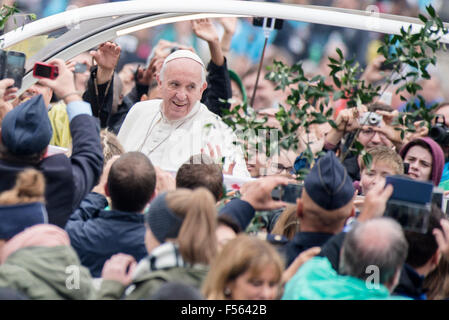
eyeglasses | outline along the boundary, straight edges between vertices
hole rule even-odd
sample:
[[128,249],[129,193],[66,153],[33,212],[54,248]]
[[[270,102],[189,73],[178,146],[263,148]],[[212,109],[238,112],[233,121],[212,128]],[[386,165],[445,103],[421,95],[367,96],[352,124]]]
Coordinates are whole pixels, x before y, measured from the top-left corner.
[[369,129],[361,130],[360,133],[367,136],[372,136],[377,132],[371,128],[367,128]]
[[285,170],[286,171],[289,173],[292,173],[293,171],[293,167],[291,166],[284,166],[283,164],[279,163],[273,163],[272,162],[271,167],[273,171],[277,171],[277,173],[280,173]]

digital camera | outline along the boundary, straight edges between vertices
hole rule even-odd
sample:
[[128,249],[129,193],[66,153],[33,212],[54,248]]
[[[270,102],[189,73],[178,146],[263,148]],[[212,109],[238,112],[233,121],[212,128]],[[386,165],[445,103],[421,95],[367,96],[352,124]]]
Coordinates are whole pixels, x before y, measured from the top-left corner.
[[437,115],[435,119],[435,125],[430,128],[429,135],[433,140],[443,146],[449,146],[449,127],[446,126],[444,116],[440,115]]
[[359,124],[362,125],[367,125],[376,126],[380,127],[382,118],[382,116],[374,112],[366,112],[362,114],[359,119]]

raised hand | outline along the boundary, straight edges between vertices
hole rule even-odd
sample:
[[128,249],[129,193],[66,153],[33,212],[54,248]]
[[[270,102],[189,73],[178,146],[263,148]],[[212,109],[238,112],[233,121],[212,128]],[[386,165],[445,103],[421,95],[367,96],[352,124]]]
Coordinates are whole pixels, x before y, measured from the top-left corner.
[[8,102],[8,101],[16,98],[15,92],[16,93],[18,89],[14,87],[10,87],[14,84],[14,79],[2,79],[4,80],[0,80],[0,126],[2,121],[2,120],[7,113],[13,109],[12,103]]
[[237,26],[237,18],[235,17],[221,17],[223,18],[219,18],[218,20],[223,27],[226,34],[227,33],[228,33],[232,35],[234,34]]
[[253,181],[244,184],[240,190],[242,195],[240,199],[246,201],[256,210],[273,210],[281,208],[286,206],[286,203],[282,201],[276,201],[272,199],[271,193],[274,188],[279,185],[287,185],[290,181],[288,178],[280,176],[270,176],[268,177],[259,178]]
[[364,199],[364,203],[362,211],[357,219],[359,221],[365,221],[374,218],[383,216],[386,206],[388,200],[391,196],[393,192],[393,186],[389,183],[386,187],[382,184],[377,184],[370,190],[369,190]]
[[176,188],[176,181],[174,177],[168,172],[167,172],[156,166],[155,165],[156,179],[156,185],[155,189],[156,195],[169,191],[177,189]]
[[95,60],[98,66],[97,75],[97,80],[99,84],[105,83],[111,79],[112,75],[120,57],[121,49],[116,43],[110,42],[106,42],[101,44],[98,49],[90,52],[91,55]]
[[69,69],[64,61],[60,59],[54,59],[48,63],[58,67],[58,77],[55,79],[40,79],[39,83],[43,85],[51,88],[57,96],[64,100],[66,104],[76,100],[81,100],[81,93],[77,92],[75,86],[73,73]]
[[192,23],[192,28],[196,36],[208,42],[218,42],[219,40],[218,34],[215,27],[209,19],[197,19],[199,20],[194,20],[190,23]]
[[234,17],[229,17],[231,18],[220,18],[219,21],[221,25],[222,25],[224,29],[224,33],[222,37],[221,43],[221,47],[223,52],[228,52],[230,49],[231,44],[233,35],[234,35],[237,25],[238,20]]
[[13,79],[2,79],[4,80],[0,80],[0,100],[7,101],[14,99],[17,95],[15,94],[18,90],[18,88],[11,86],[15,83]]

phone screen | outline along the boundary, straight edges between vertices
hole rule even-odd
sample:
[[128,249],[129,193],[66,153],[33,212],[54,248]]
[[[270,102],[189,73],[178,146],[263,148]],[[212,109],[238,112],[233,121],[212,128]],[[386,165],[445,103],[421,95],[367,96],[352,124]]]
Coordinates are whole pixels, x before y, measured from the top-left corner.
[[36,64],[35,67],[35,75],[38,76],[46,78],[50,78],[51,76],[51,72],[52,68],[51,67],[39,64]]
[[5,78],[9,78],[14,79],[14,87],[20,88],[22,83],[22,79],[24,74],[24,67],[26,58],[24,54],[20,52],[10,51],[6,53],[6,63]]

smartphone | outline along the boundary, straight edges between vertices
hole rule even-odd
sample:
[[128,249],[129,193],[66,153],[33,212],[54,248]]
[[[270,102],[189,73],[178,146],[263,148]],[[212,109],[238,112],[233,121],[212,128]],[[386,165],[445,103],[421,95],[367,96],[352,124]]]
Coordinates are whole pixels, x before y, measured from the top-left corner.
[[399,176],[386,176],[386,184],[392,184],[394,189],[393,193],[389,200],[388,200],[384,216],[393,218],[399,223],[400,223],[404,230],[422,233],[426,233],[427,231],[429,218],[431,210],[431,205],[433,198],[433,191],[434,187],[432,183],[413,180],[407,177]]
[[273,200],[282,201],[290,203],[296,204],[296,199],[301,197],[303,185],[293,184],[289,184],[285,186],[283,185],[278,186],[274,188],[271,194]]
[[14,80],[14,87],[21,88],[23,76],[24,76],[25,70],[24,66],[25,66],[26,57],[24,53],[15,51],[7,51],[2,53],[2,58],[3,66],[1,67],[2,75],[2,79],[6,78],[10,78]]
[[401,225],[404,230],[416,232],[425,234],[428,230],[428,225],[429,219],[431,212],[431,204],[424,205],[401,201],[393,200],[388,200],[384,216],[389,217],[394,219]]
[[282,29],[283,25],[283,20],[281,19],[268,18],[260,17],[254,17],[253,20],[253,25],[259,27],[267,28],[270,29],[274,29],[278,30]]
[[392,195],[389,199],[403,201],[424,205],[432,202],[432,193],[434,188],[433,183],[414,180],[406,176],[396,175],[392,176],[386,176],[386,184],[392,184],[394,189]]
[[44,63],[40,62],[36,62],[33,68],[33,76],[36,78],[43,78],[54,79],[58,77],[58,70],[57,66]]
[[84,63],[76,63],[75,66],[74,73],[83,73],[87,71],[87,65]]

